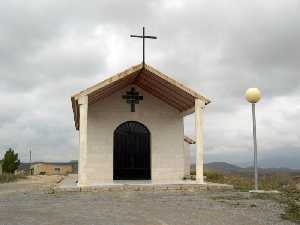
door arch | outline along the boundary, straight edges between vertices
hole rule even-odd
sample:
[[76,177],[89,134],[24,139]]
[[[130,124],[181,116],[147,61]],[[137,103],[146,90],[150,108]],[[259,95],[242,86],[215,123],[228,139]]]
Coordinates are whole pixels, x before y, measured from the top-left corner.
[[113,180],[147,180],[151,179],[151,171],[150,136],[150,132],[146,126],[139,122],[135,121],[128,121],[121,124],[115,129],[114,134],[113,164]]

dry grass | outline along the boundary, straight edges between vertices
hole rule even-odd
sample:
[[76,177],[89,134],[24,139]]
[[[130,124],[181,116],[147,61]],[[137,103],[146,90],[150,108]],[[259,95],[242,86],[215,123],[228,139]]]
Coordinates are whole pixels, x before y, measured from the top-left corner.
[[7,174],[3,174],[1,175],[0,176],[0,183],[5,183],[18,181],[16,180],[20,179],[25,179],[26,177],[22,175]]
[[285,212],[281,215],[283,219],[291,220],[300,224],[300,192],[293,192],[295,193],[289,192],[287,192],[283,194],[284,196],[284,200],[282,200],[286,205]]
[[[230,173],[224,174],[212,171],[207,171],[203,174],[206,176],[206,180],[209,182],[222,183],[229,184],[233,185],[235,189],[242,191],[247,191],[253,189],[254,185],[254,180],[252,176],[248,174],[242,174],[234,173],[236,174]],[[285,173],[273,173],[271,174],[266,174],[259,177],[259,189],[266,190],[276,190],[283,191],[294,190],[296,185],[293,175]]]
[[[273,173],[271,174],[266,174],[259,177],[259,189],[266,190],[277,190],[281,191],[281,194],[255,194],[251,196],[254,198],[273,200],[283,204],[285,208],[284,213],[280,216],[283,218],[300,224],[300,192],[296,190],[296,183],[293,175],[285,173]],[[210,182],[224,183],[233,185],[236,190],[243,191],[247,191],[253,189],[254,184],[253,177],[247,174],[224,174],[211,171],[205,171],[206,180]]]
[[281,214],[281,218],[292,221],[297,223],[300,224],[300,192],[295,190],[296,189],[291,189],[282,192],[278,195],[279,194],[255,194],[252,196],[253,198],[264,199],[273,200],[279,202],[279,203],[284,205],[285,208],[284,213]]

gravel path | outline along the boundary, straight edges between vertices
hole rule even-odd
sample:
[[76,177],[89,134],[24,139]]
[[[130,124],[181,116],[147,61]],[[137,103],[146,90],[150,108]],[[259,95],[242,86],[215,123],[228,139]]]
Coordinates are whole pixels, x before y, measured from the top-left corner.
[[3,191],[4,187],[0,185],[0,225],[96,225],[100,224],[107,225],[190,225],[279,225],[288,225],[293,223],[281,219],[282,207],[275,202],[269,200],[249,199],[249,193],[228,192],[224,193],[216,192],[183,193],[177,192],[130,192],[74,193],[65,193],[49,194],[45,192],[33,185],[30,189],[12,192]]

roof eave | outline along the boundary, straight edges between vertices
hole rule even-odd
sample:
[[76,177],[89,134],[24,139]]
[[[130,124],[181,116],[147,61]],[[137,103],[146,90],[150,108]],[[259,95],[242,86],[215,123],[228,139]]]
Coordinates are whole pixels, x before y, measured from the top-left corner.
[[159,71],[152,67],[152,66],[145,64],[145,69],[146,69],[151,72],[161,77],[161,78],[166,80],[172,84],[176,86],[184,91],[188,93],[195,98],[201,99],[201,100],[205,101],[205,103],[206,105],[212,102],[207,98],[205,96],[201,95],[198,93],[189,88],[185,85],[184,85],[170,77]]
[[[147,70],[152,73],[156,75],[185,92],[187,93],[195,99],[200,99],[205,102],[205,106],[212,102],[207,98],[201,95],[184,85],[164,74],[152,67],[146,64],[145,65],[141,64],[137,64],[123,71],[113,76],[108,78],[103,81],[96,84],[71,96],[72,107],[73,111],[75,126],[76,130],[80,130],[80,125],[79,121],[80,116],[78,100],[80,96],[87,95],[89,95],[111,83],[127,77],[136,72],[144,70]],[[194,107],[190,108],[182,113],[188,115],[194,112]]]

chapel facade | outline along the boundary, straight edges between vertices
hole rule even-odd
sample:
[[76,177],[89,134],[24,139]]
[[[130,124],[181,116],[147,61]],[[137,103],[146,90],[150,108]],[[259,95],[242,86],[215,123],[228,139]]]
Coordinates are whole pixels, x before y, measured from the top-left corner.
[[[203,112],[205,105],[209,104],[210,100],[174,80],[150,66],[145,64],[139,64],[128,69],[76,94],[71,97],[75,126],[80,133],[80,145],[78,182],[79,186],[89,186],[105,184],[111,184],[117,181],[130,180],[147,180],[153,183],[174,183],[182,181],[183,177],[189,173],[189,144],[196,144],[196,179],[199,183],[203,183]],[[184,135],[184,116],[195,112],[196,137],[195,142]]]

